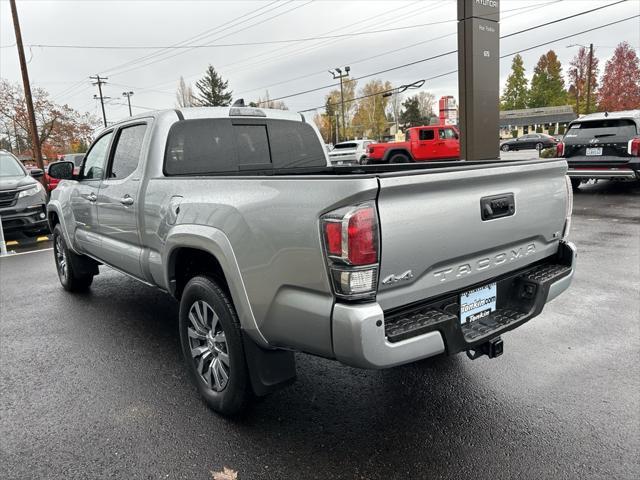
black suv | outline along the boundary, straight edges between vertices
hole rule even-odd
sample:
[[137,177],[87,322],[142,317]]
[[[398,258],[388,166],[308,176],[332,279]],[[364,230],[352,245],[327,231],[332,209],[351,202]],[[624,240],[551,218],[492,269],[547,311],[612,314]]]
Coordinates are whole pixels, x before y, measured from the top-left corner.
[[568,174],[575,190],[583,182],[592,179],[603,179],[640,180],[640,109],[631,111],[608,112],[585,115],[571,122],[567,131],[557,148],[558,156],[566,158],[568,163]]

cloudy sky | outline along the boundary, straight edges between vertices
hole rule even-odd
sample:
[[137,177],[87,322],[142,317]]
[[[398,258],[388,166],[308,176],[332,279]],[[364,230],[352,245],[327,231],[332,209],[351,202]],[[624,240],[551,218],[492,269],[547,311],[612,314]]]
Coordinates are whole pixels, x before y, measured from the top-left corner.
[[[196,82],[210,63],[228,80],[236,98],[254,99],[268,91],[272,99],[334,84],[328,69],[349,64],[352,77],[359,77],[417,61],[456,49],[456,0],[332,0],[236,0],[232,1],[194,0],[17,0],[31,83],[49,90],[55,100],[83,111],[98,112],[99,106],[92,96],[98,92],[87,77],[97,74],[109,77],[103,93],[111,98],[106,106],[108,121],[115,121],[128,114],[122,91],[133,91],[133,112],[174,107],[176,85],[181,74],[187,82]],[[501,54],[507,54],[639,14],[640,0],[629,0],[598,11],[501,40]],[[501,0],[501,34],[504,35],[612,3],[619,0]],[[529,76],[539,56],[551,47],[558,53],[566,72],[569,61],[578,49],[568,45],[593,43],[602,68],[618,43],[625,40],[640,50],[640,22],[635,19],[535,48],[522,54]],[[360,81],[360,87],[371,77],[398,85],[438,76],[458,68],[455,54],[368,77]],[[0,77],[14,81],[21,80],[8,0],[0,0]],[[300,110],[321,106],[330,87],[284,99],[291,110]],[[437,95],[457,95],[457,78],[455,74],[427,80],[424,88]],[[501,85],[509,72],[511,57],[501,60]]]

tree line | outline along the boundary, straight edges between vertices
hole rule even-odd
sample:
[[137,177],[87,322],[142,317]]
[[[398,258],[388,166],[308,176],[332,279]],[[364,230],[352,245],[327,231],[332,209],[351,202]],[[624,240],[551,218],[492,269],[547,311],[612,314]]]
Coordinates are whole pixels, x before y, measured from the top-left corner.
[[[60,105],[55,102],[47,91],[41,88],[33,88],[32,93],[40,146],[43,156],[49,160],[54,160],[59,155],[67,153],[80,153],[85,152],[91,140],[94,130],[100,123],[96,117],[88,113],[81,113],[67,105]],[[31,156],[33,152],[33,146],[23,88],[18,84],[0,78],[0,148],[21,155]]]
[[[357,81],[347,79],[343,84],[343,97],[339,89],[335,89],[326,94],[324,112],[315,114],[314,119],[326,143],[335,143],[339,140],[350,138],[369,138],[380,140],[389,135],[390,126],[395,125],[402,128],[434,122],[435,96],[425,90],[405,99],[391,87],[390,82],[377,79],[370,80],[359,89]],[[209,65],[203,77],[195,82],[195,86],[187,84],[181,76],[176,93],[176,106],[180,108],[188,107],[227,106],[231,104],[233,93],[229,88],[228,81],[223,79],[213,66]],[[284,101],[271,99],[268,90],[265,94],[247,103],[250,106],[288,110]],[[345,125],[342,125],[342,98],[344,97]]]
[[[635,51],[628,42],[622,42],[615,49],[612,58],[606,62],[603,75],[599,75],[599,60],[594,49],[591,59],[589,49],[582,45],[571,61],[567,72],[568,86],[566,87],[561,63],[553,49],[541,56],[534,68],[530,83],[527,78],[523,58],[518,54],[512,59],[511,72],[507,78],[501,99],[501,110],[508,110],[566,105],[571,105],[577,115],[599,111],[614,111],[640,108],[640,61]],[[591,100],[587,106],[587,97]]]

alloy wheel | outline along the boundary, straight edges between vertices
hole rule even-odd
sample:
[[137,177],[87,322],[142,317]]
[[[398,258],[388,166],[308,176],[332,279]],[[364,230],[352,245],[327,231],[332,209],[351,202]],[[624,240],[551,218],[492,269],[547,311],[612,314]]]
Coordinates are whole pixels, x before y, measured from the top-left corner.
[[220,393],[228,384],[230,376],[230,364],[227,341],[220,319],[212,307],[206,302],[202,300],[196,300],[190,308],[188,316],[189,320],[188,335],[191,354],[197,373],[210,389]]
[[61,236],[57,236],[54,244],[55,250],[56,267],[60,276],[63,280],[67,280],[68,268],[68,262],[63,243]]

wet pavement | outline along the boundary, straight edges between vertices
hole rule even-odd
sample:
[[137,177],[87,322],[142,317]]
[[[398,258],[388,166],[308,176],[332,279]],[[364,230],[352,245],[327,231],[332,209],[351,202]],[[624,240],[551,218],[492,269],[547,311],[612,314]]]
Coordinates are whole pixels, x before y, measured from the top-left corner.
[[637,479],[640,469],[640,186],[604,182],[583,187],[576,196],[571,239],[579,248],[578,267],[572,288],[547,306],[538,318],[503,336],[505,349],[503,357],[471,361],[464,356],[442,357],[384,371],[363,371],[307,355],[298,355],[298,381],[254,405],[241,419],[225,420],[206,408],[189,382],[181,356],[177,327],[177,303],[166,295],[103,267],[89,294],[71,295],[60,288],[50,250],[0,259],[0,470],[4,479],[69,478],[166,478],[207,479],[226,466],[238,472],[239,479],[416,479],[604,478]]

